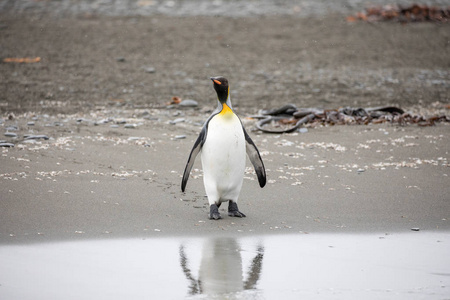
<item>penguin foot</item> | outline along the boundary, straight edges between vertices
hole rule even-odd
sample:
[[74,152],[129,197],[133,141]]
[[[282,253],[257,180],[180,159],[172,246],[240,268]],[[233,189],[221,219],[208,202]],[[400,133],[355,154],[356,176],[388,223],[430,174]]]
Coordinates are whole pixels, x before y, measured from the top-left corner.
[[218,207],[216,204],[212,204],[210,207],[209,219],[212,219],[217,220],[222,218],[219,212]]
[[239,211],[238,207],[236,202],[230,200],[229,202],[228,211],[228,215],[232,217],[240,217],[238,218],[246,217],[246,215]]

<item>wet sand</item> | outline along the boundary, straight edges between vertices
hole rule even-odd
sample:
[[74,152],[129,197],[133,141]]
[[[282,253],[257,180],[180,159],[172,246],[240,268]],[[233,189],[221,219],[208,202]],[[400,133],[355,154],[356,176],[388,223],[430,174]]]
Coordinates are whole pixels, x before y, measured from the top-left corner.
[[[251,133],[259,148],[267,169],[268,185],[261,190],[249,162],[240,199],[240,209],[249,217],[240,219],[227,217],[218,221],[207,220],[208,206],[204,192],[200,160],[196,162],[185,194],[180,191],[181,176],[190,150],[201,127],[197,124],[207,116],[192,110],[132,110],[122,116],[143,114],[145,118],[123,118],[112,111],[107,115],[116,117],[112,122],[94,126],[95,121],[101,121],[105,116],[90,119],[64,118],[38,118],[33,126],[27,126],[27,118],[4,122],[17,124],[19,137],[28,132],[48,135],[49,140],[17,140],[15,148],[2,148],[1,165],[2,200],[0,204],[1,242],[8,243],[92,238],[141,237],[176,235],[249,235],[273,233],[358,232],[388,233],[393,232],[407,232],[414,228],[426,231],[449,231],[449,221],[448,148],[449,142],[448,127],[445,123],[432,127],[380,125],[309,128],[308,132],[279,135]],[[253,128],[254,120],[243,119],[248,129]],[[182,118],[184,122],[169,124],[173,120]],[[131,129],[124,127],[131,124],[137,125]]]

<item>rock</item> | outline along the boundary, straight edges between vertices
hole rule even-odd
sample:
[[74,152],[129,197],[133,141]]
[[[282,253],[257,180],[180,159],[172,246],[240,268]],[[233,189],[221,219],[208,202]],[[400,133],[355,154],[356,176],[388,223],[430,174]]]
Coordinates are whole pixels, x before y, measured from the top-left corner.
[[151,73],[151,74],[156,72],[156,69],[153,67],[145,67],[144,70],[146,73]]
[[420,231],[420,228],[411,228],[412,231]]
[[105,124],[111,121],[110,119],[103,119],[99,121],[97,121],[93,124],[97,126],[98,125]]
[[142,117],[147,120],[158,121],[159,119],[160,118],[156,116],[152,116],[148,115],[149,116]]
[[196,107],[198,106],[198,102],[194,100],[190,99],[184,99],[186,100],[182,100],[179,104],[179,106],[184,107]]
[[361,168],[356,171],[359,173],[367,171],[366,170]]
[[16,126],[9,126],[5,128],[7,132],[8,131],[17,131],[18,129],[18,127]]
[[300,128],[298,131],[301,133],[307,133],[308,131],[308,129],[304,127]]
[[16,146],[12,143],[2,142],[4,143],[0,143],[0,147],[12,147]]
[[139,125],[135,124],[126,124],[125,123],[124,128],[133,129],[137,127]]
[[127,60],[123,57],[117,57],[116,60],[118,62],[124,62]]
[[46,135],[30,135],[28,136],[24,136],[25,138],[25,140],[35,140],[42,139],[47,140],[50,138]]
[[175,139],[185,139],[186,137],[186,135],[178,135],[173,138]]
[[11,132],[7,132],[3,134],[7,137],[17,138],[15,137],[19,136],[15,133]]
[[31,122],[27,122],[27,126],[34,126],[35,124],[35,122],[33,121],[29,121]]
[[178,123],[185,122],[185,119],[183,118],[178,118],[176,119],[169,122],[169,123],[173,125]]

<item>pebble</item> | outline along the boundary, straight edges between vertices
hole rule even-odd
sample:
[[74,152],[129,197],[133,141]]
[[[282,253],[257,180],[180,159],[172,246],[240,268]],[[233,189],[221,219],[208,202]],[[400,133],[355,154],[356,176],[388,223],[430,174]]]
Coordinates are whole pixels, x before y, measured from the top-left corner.
[[420,228],[411,228],[412,231],[420,231]]
[[307,133],[308,131],[308,129],[304,127],[300,128],[298,131],[301,133]]
[[109,120],[111,119],[103,119],[99,121],[96,121],[94,124],[94,125],[98,125],[105,124],[111,121]]
[[196,107],[198,106],[198,102],[194,100],[190,99],[184,99],[186,100],[182,100],[179,104],[179,106],[184,107]]
[[185,119],[183,118],[178,118],[169,122],[171,124],[175,124],[183,122],[185,122]]
[[124,127],[125,128],[133,129],[137,127],[139,125],[135,124],[125,124]]
[[146,73],[155,73],[156,71],[157,70],[153,67],[145,67],[144,70]]
[[110,128],[119,128],[120,126],[116,124],[112,124],[111,126],[110,124]]
[[13,137],[14,138],[18,136],[16,133],[11,132],[7,132],[3,134],[7,137]]
[[173,138],[175,139],[185,139],[186,137],[186,135],[178,135]]
[[27,126],[34,126],[35,124],[35,122],[33,121],[29,121],[31,122],[27,122]]
[[117,56],[116,61],[121,62],[125,62],[126,61],[125,57],[118,57]]
[[142,117],[147,120],[155,121],[159,120],[159,117],[153,116],[144,116],[146,117]]
[[358,173],[365,172],[365,169],[358,169],[357,171]]
[[0,147],[14,147],[15,145],[11,143],[3,142],[5,143],[0,143]]
[[16,126],[9,126],[5,128],[7,132],[8,131],[14,131],[18,130],[18,127]]
[[35,140],[42,139],[47,140],[50,138],[46,135],[25,135],[25,140]]

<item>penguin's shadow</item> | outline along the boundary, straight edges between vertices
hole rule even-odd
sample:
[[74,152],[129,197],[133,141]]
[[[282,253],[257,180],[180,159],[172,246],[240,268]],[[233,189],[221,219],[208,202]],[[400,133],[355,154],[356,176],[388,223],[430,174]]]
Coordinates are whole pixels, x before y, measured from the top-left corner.
[[244,273],[240,246],[235,238],[214,238],[212,239],[205,239],[202,250],[200,263],[197,278],[195,278],[194,273],[190,268],[189,260],[183,244],[179,246],[180,265],[185,276],[189,283],[188,292],[190,295],[203,294],[209,295],[216,294],[223,294],[255,289],[261,274],[263,257],[264,257],[264,248],[259,245],[256,250],[256,256],[252,259],[248,270]]

